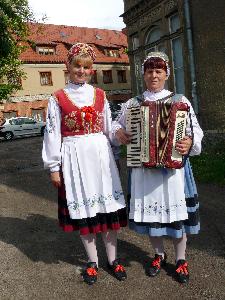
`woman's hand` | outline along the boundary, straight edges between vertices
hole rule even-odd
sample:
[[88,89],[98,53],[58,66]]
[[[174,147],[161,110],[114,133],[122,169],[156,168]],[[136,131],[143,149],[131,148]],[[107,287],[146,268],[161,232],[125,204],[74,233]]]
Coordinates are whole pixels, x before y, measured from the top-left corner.
[[122,144],[129,144],[131,141],[131,134],[125,131],[124,129],[120,128],[120,129],[116,131],[115,135],[118,141]]
[[190,137],[186,136],[184,136],[182,140],[178,141],[175,146],[176,150],[179,153],[183,155],[185,155],[189,153],[190,148],[192,144],[192,139]]
[[56,172],[51,172],[50,176],[52,184],[57,188],[61,186],[61,181],[60,172],[58,171]]

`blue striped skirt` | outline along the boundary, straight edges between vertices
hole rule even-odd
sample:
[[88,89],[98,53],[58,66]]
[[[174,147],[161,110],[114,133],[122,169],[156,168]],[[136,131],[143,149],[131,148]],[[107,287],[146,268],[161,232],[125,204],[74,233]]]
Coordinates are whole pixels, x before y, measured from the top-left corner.
[[[171,223],[156,223],[158,222],[148,223],[134,222],[134,220],[129,219],[129,228],[141,234],[146,234],[150,236],[158,237],[163,236],[168,236],[176,238],[181,238],[183,235],[183,233],[190,234],[198,234],[200,230],[199,207],[198,197],[197,192],[196,186],[192,170],[189,159],[187,159],[185,165],[184,169],[185,179],[185,189],[186,203],[188,215],[188,219],[182,221],[178,221]],[[130,184],[130,178],[127,183]],[[128,203],[129,201],[129,195],[128,197]]]

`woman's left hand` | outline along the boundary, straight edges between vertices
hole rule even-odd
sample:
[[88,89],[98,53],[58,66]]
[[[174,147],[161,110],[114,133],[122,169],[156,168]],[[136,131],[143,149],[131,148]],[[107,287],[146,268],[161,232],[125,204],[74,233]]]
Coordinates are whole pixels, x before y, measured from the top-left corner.
[[192,139],[188,136],[184,136],[183,139],[178,141],[175,146],[176,151],[181,154],[184,155],[188,154],[189,151],[192,144]]

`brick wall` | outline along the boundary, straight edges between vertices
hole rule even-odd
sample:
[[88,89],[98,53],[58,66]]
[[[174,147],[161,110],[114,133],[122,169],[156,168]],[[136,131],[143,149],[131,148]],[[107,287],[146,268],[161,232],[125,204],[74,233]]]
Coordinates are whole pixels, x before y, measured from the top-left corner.
[[1,104],[0,116],[0,120],[4,118],[4,111],[5,113],[13,111],[17,113],[15,114],[18,116],[27,116],[31,117],[32,115],[32,109],[44,109],[45,113],[46,112],[47,104],[48,104],[48,100],[38,100],[40,101],[25,102],[9,103]]

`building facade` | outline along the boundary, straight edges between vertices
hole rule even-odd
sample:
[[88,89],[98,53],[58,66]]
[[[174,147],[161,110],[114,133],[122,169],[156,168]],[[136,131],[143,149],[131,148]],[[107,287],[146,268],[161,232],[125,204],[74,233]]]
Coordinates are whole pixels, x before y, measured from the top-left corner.
[[68,74],[65,63],[68,50],[75,42],[83,42],[87,43],[93,47],[97,56],[93,66],[94,72],[90,83],[105,90],[108,101],[123,102],[131,97],[130,70],[128,56],[126,52],[127,46],[127,36],[121,31],[101,29],[83,28],[71,26],[43,24],[35,24],[30,24],[30,34],[29,39],[31,42],[26,44],[26,50],[22,53],[20,58],[23,63],[22,67],[27,77],[21,79],[21,83],[22,89],[18,91],[10,97],[10,103],[0,103],[0,118],[7,118],[13,116],[31,116],[39,120],[45,120],[48,99],[53,92],[64,87],[68,80]]
[[171,75],[168,81],[168,89],[177,93],[185,94],[191,101],[200,122],[206,134],[216,133],[224,137],[225,127],[225,81],[224,48],[225,20],[224,16],[225,8],[225,2],[221,0],[212,1],[208,0],[203,1],[193,0],[124,0],[124,12],[122,16],[126,25],[128,41],[128,52],[131,68],[131,82],[133,94],[138,94],[143,91],[144,85],[141,73],[141,65],[148,52],[156,50],[163,51],[170,57]]

